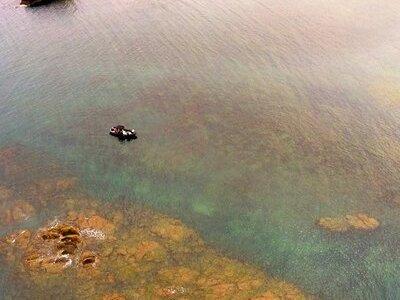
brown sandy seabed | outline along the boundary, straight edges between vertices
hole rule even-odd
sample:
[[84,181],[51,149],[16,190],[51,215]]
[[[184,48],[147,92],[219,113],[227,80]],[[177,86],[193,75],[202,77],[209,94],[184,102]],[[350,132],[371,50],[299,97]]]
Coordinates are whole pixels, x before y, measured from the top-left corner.
[[197,233],[177,220],[132,203],[120,201],[112,204],[88,197],[82,191],[77,179],[62,172],[61,167],[42,155],[34,154],[20,146],[0,148],[0,171],[2,182],[0,186],[0,229],[7,233],[1,238],[0,249],[3,266],[6,270],[5,281],[14,287],[16,291],[6,293],[5,297],[13,298],[68,299],[156,299],[160,298],[175,299],[302,299],[311,298],[294,285],[271,277],[253,266],[228,258],[206,245]]

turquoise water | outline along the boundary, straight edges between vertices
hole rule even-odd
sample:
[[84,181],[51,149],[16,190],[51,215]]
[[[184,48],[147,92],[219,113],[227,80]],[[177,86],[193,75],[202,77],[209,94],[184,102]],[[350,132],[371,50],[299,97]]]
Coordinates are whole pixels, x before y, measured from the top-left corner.
[[[230,255],[260,266],[273,275],[295,283],[308,292],[325,298],[394,299],[400,294],[399,207],[393,201],[400,192],[400,121],[400,29],[400,4],[395,1],[298,1],[216,0],[176,1],[164,0],[114,1],[70,0],[30,9],[17,7],[17,2],[0,0],[0,145],[20,143],[39,153],[49,153],[77,174],[92,194],[113,202],[120,198],[143,202],[158,210],[178,217],[201,232],[206,241]],[[321,231],[313,224],[320,217],[359,213],[366,213],[380,220],[382,226],[373,233],[333,235]],[[117,123],[135,127],[140,138],[132,143],[121,143],[107,135],[108,128]]]

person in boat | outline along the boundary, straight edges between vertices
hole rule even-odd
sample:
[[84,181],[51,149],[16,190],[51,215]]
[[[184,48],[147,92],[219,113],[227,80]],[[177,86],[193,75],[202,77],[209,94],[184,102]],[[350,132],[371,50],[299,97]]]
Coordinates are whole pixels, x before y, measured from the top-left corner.
[[122,139],[129,139],[133,138],[134,139],[136,138],[136,134],[134,129],[128,130],[130,129],[126,129],[123,125],[119,125],[112,127],[110,130],[110,134],[118,137]]
[[125,128],[125,127],[121,125],[119,125],[112,127],[110,130],[110,134],[117,135],[121,135]]

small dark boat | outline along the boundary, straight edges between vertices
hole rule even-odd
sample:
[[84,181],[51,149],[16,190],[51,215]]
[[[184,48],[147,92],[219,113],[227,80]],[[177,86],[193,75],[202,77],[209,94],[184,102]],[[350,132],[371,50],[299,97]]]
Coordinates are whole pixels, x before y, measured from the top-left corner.
[[38,6],[42,4],[46,4],[52,1],[53,0],[21,0],[20,5],[23,6]]
[[137,137],[136,133],[134,129],[127,129],[122,125],[118,125],[111,128],[109,134],[113,136],[117,137],[121,140],[127,140],[136,139]]

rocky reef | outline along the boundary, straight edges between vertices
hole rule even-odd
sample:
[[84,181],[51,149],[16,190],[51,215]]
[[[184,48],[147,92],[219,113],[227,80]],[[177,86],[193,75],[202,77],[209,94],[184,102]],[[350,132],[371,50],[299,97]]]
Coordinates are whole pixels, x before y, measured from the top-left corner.
[[26,201],[17,198],[12,190],[4,186],[0,186],[0,224],[4,226],[5,225],[10,225],[23,220],[27,220],[30,217],[35,214],[35,210],[33,206]]
[[347,215],[343,217],[338,217],[334,218],[328,217],[321,218],[316,222],[317,226],[318,226],[325,230],[333,232],[337,232],[360,231],[370,231],[374,230],[378,228],[380,224],[378,220],[365,214],[360,213],[353,215]]
[[[40,290],[48,290],[57,285],[57,275],[64,274],[61,278],[74,288],[70,291],[78,298],[93,295],[107,299],[181,298],[186,297],[196,299],[200,298],[273,299],[304,299],[302,292],[293,285],[267,277],[264,273],[250,266],[225,257],[207,246],[194,231],[188,228],[179,221],[162,215],[155,214],[149,211],[141,210],[140,214],[144,214],[147,220],[141,219],[137,226],[125,227],[125,216],[116,210],[113,218],[106,218],[93,211],[84,213],[70,211],[62,220],[58,220],[36,230],[23,229],[4,237],[1,242],[1,252],[8,264],[15,267],[16,275],[37,285]],[[112,289],[116,292],[109,294]]]
[[[63,297],[81,299],[105,299],[110,300],[135,299],[306,299],[306,295],[294,285],[268,276],[259,269],[231,258],[226,257],[206,244],[195,230],[191,229],[178,220],[155,212],[129,201],[122,201],[112,204],[91,198],[81,192],[74,177],[65,177],[52,175],[19,185],[14,179],[0,188],[0,203],[4,206],[1,213],[6,217],[0,225],[0,229],[13,228],[0,239],[0,256],[3,266],[10,271],[6,279],[22,288],[10,291],[10,298],[39,297]],[[7,163],[7,168],[18,177],[19,169]],[[48,176],[51,172],[43,172]]]

